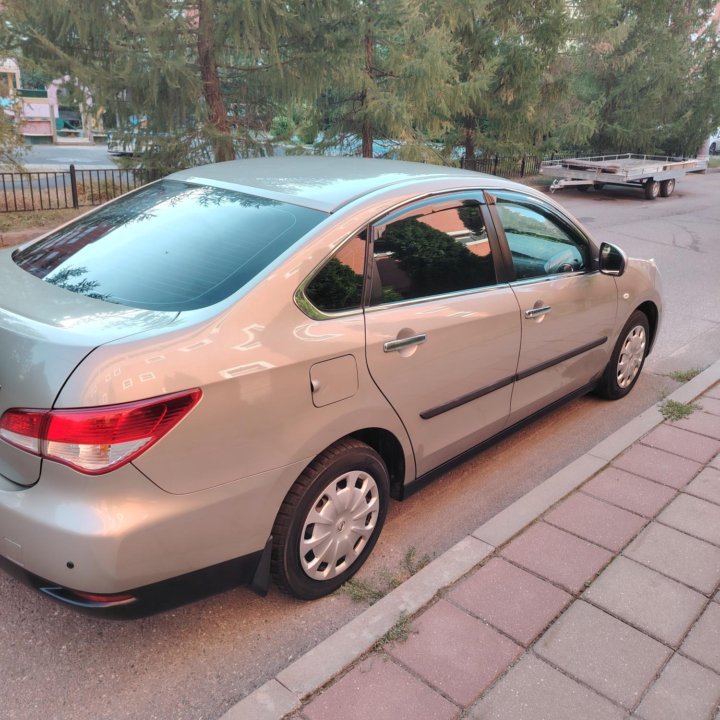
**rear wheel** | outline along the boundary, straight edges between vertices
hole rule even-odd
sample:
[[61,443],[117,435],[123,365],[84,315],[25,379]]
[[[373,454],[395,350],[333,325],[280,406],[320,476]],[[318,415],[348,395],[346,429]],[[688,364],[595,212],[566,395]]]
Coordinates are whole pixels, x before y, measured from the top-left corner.
[[602,397],[613,400],[624,397],[631,391],[639,376],[648,350],[649,326],[647,317],[641,310],[636,310],[630,317],[620,334],[608,364],[596,389],[596,393]]
[[675,188],[675,179],[668,179],[661,182],[660,187],[660,195],[663,197],[669,197],[673,192]]
[[275,580],[281,589],[303,599],[315,599],[333,592],[357,572],[370,553],[382,529],[389,500],[389,476],[382,458],[369,446],[355,439],[346,439],[337,442],[317,457],[297,480],[282,503],[273,528],[273,543],[271,569]]
[[645,197],[650,200],[657,198],[660,193],[660,182],[652,179],[648,179],[644,184]]

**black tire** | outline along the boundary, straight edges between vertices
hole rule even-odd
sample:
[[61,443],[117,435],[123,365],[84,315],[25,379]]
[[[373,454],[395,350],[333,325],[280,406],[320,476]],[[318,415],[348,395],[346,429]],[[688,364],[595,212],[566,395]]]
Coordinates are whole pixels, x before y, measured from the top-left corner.
[[[274,580],[283,591],[304,599],[315,599],[333,592],[357,572],[372,550],[382,529],[389,501],[389,478],[386,466],[379,454],[366,444],[354,439],[345,439],[337,442],[315,458],[291,488],[281,506],[274,524],[271,569]],[[351,506],[344,503],[346,492],[353,493]],[[327,523],[312,522],[311,518],[323,515]],[[309,542],[305,555],[301,549],[302,542]],[[319,546],[324,548],[323,555],[314,555]],[[334,502],[335,493],[339,493],[343,502]],[[312,541],[326,540],[327,544],[318,542],[311,549]],[[354,474],[354,483],[348,484]]]
[[673,192],[675,188],[675,179],[668,179],[660,182],[660,195],[663,197],[669,197]]
[[611,400],[621,399],[631,391],[640,375],[648,349],[649,337],[649,323],[646,315],[641,310],[635,310],[622,329],[602,377],[595,391],[599,396]]
[[594,182],[593,186],[596,191],[601,191],[604,187],[605,183],[599,182]]
[[660,182],[652,179],[648,179],[644,184],[644,190],[646,199],[653,200],[657,198],[660,193]]
[[575,186],[578,191],[583,192],[587,192],[589,189],[590,185],[586,185],[588,184],[584,185],[577,185]]
[[717,153],[717,146],[715,142],[714,142],[710,144],[709,151],[710,154],[713,155]]

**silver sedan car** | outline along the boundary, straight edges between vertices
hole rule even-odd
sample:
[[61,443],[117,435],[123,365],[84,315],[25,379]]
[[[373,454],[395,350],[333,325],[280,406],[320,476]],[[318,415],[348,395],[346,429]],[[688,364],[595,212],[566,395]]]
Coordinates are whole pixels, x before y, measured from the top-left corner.
[[58,600],[89,609],[125,607],[214,572],[266,591],[271,577],[284,590],[310,600],[334,591],[360,568],[379,537],[390,498],[401,499],[440,469],[567,398],[592,390],[612,400],[631,391],[658,331],[661,309],[658,272],[653,261],[629,259],[614,244],[596,244],[585,229],[555,202],[526,186],[468,171],[393,161],[308,157],[240,161],[192,168],[127,194],[24,246],[0,252],[0,553],[2,564]]

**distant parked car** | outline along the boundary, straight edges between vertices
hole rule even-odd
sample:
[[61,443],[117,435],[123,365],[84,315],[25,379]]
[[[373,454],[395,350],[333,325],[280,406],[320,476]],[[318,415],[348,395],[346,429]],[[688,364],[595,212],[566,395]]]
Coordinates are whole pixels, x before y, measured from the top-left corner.
[[709,152],[711,155],[720,154],[720,127],[713,136],[710,137]]
[[391,497],[402,499],[447,464],[559,402],[593,389],[608,399],[621,398],[632,390],[657,333],[662,309],[658,273],[653,261],[630,259],[615,245],[595,242],[584,228],[555,202],[527,186],[469,171],[396,161],[314,157],[236,161],[188,169],[114,200],[24,247],[0,251],[0,556],[39,589],[64,602],[93,609],[132,605],[167,587],[165,580],[214,568],[265,589],[271,574],[282,589],[309,600],[334,591],[360,568],[378,539]]
[[161,152],[172,152],[178,148],[184,152],[190,151],[194,164],[210,163],[213,159],[212,150],[207,142],[195,133],[185,136],[166,133],[156,133],[148,130],[135,128],[128,132],[114,131],[107,133],[107,146],[109,155],[117,157],[138,157],[144,154],[153,154]]

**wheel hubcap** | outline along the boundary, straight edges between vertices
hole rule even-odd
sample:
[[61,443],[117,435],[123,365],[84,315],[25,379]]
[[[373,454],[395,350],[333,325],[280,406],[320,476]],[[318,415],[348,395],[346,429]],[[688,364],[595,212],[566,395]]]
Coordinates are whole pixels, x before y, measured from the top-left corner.
[[621,351],[618,358],[617,371],[617,383],[620,388],[627,388],[634,380],[638,374],[645,355],[646,343],[646,333],[643,326],[638,325],[632,328],[624,340]]
[[304,571],[313,580],[328,580],[347,570],[357,559],[367,545],[376,527],[380,508],[378,487],[372,476],[364,471],[351,471],[340,476],[328,484],[317,497],[304,522],[299,545],[300,562]]

